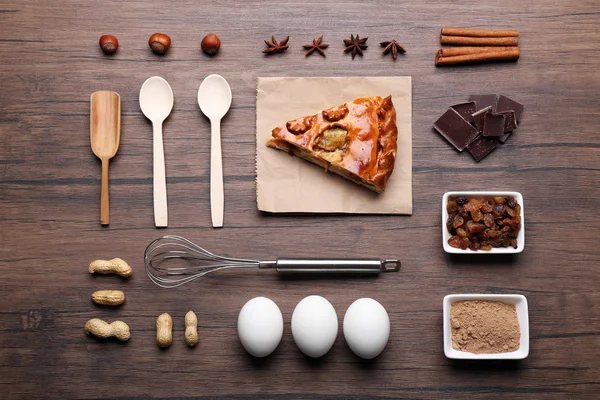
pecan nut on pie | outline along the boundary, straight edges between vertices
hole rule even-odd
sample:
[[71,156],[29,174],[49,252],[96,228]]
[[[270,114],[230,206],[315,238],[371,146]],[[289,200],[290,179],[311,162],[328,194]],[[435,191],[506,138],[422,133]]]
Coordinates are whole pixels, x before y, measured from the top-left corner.
[[285,151],[321,166],[330,171],[379,193],[383,192],[394,167],[397,148],[397,138],[396,113],[390,96],[384,98],[378,96],[361,98],[323,111],[315,115],[307,116],[292,120],[273,129],[272,136],[267,143],[268,146]]

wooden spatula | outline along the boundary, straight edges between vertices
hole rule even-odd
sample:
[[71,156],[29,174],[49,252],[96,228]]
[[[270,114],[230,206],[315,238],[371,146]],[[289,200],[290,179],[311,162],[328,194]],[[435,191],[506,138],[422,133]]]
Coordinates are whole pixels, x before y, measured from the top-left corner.
[[109,161],[116,153],[118,149],[120,140],[121,110],[120,97],[118,93],[110,91],[99,91],[91,94],[90,132],[91,146],[94,153],[102,162],[101,210],[100,215],[100,223],[103,225],[109,225],[109,193],[108,184],[109,176],[108,171]]

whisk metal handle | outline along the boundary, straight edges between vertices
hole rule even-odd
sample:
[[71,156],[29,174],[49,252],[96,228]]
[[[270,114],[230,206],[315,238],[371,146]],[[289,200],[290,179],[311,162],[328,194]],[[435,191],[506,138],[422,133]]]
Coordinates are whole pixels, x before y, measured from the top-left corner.
[[387,272],[398,271],[402,265],[398,259],[387,259],[385,260],[371,259],[298,259],[279,258],[275,261],[260,262],[259,266],[262,268],[275,268],[278,273],[309,273],[313,274],[317,273],[336,274],[344,273],[353,274],[378,274],[381,272]]

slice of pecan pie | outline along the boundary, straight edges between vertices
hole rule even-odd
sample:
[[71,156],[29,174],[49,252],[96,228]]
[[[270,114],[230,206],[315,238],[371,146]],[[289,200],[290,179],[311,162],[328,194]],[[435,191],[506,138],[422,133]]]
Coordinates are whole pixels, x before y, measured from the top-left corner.
[[330,171],[379,193],[384,191],[394,167],[397,148],[397,140],[396,113],[390,96],[384,98],[377,96],[361,98],[321,112],[315,115],[298,118],[273,129],[272,136],[267,143],[268,146],[288,152],[319,165]]

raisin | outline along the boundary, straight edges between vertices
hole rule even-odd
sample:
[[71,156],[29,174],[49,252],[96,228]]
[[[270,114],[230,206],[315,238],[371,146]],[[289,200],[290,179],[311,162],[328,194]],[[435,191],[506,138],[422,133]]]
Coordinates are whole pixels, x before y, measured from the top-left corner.
[[489,201],[485,201],[482,205],[481,210],[482,211],[485,213],[491,213],[493,210],[493,206]]
[[511,231],[511,227],[509,226],[504,226],[501,230],[501,232],[509,232]]
[[520,215],[521,213],[521,206],[517,204],[514,208],[516,215]]
[[471,242],[470,246],[469,244],[469,249],[473,251],[477,251],[479,249],[480,245],[478,242]]
[[454,219],[453,223],[453,227],[456,228],[462,226],[464,223],[464,218],[459,215],[457,215]]
[[515,201],[514,197],[507,197],[506,200],[506,204],[511,208],[515,208],[518,203]]
[[498,197],[494,197],[494,202],[497,204],[505,204],[506,202],[506,198],[501,196],[496,196]]
[[495,221],[492,215],[488,213],[485,213],[483,217],[484,224],[489,228],[493,226]]
[[471,211],[471,215],[472,219],[476,222],[479,222],[482,218],[482,214],[480,210],[479,209],[477,210]]
[[[456,229],[457,236],[458,235],[462,237],[467,237],[468,235],[468,233],[464,228],[460,227]],[[469,222],[471,222],[470,220]]]
[[463,196],[456,197],[456,203],[460,205],[463,205],[468,202],[468,198],[464,196]]
[[470,243],[470,240],[466,237],[461,237],[460,240],[460,248],[464,250],[465,250],[469,247]]
[[466,211],[465,211],[464,207],[459,207],[458,214],[464,218],[468,218],[469,216],[468,212]]
[[452,231],[453,227],[453,223],[454,219],[452,216],[447,219],[446,224],[447,229],[449,232]]
[[517,239],[514,238],[509,241],[509,246],[513,247],[515,249],[518,247],[517,243]]
[[466,225],[470,232],[474,233],[478,233],[483,232],[486,228],[487,227],[483,224],[477,223],[471,220],[467,221]]
[[475,199],[470,199],[466,205],[465,206],[465,210],[469,212],[472,212],[476,210],[480,210],[482,206],[482,201]]
[[501,225],[502,226],[507,227],[505,226],[509,226],[509,230],[512,223],[512,219],[508,218],[504,218],[506,219],[502,220]]
[[488,251],[492,250],[492,245],[488,244],[482,244],[481,246],[480,244],[479,250]]
[[460,248],[460,239],[462,239],[458,236],[452,236],[452,237],[448,239],[448,244],[452,247],[456,248]]
[[494,207],[493,214],[495,218],[499,218],[503,217],[505,210],[505,208],[503,204],[496,204]]
[[455,200],[452,199],[448,201],[447,208],[448,213],[456,212],[458,210],[458,206]]
[[505,206],[505,211],[507,212],[509,216],[514,217],[516,214],[515,210],[509,206],[507,206],[506,208]]
[[500,232],[501,231],[488,229],[484,232],[486,232],[488,237],[491,239],[495,239],[499,237],[500,236]]

